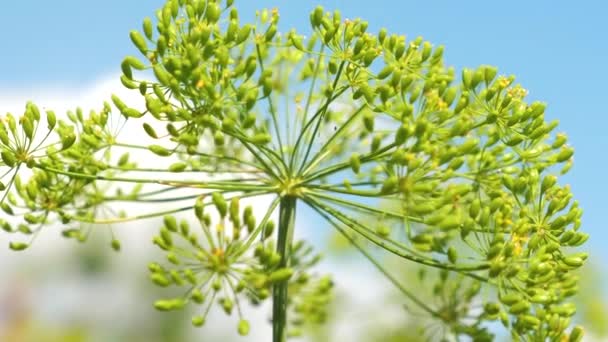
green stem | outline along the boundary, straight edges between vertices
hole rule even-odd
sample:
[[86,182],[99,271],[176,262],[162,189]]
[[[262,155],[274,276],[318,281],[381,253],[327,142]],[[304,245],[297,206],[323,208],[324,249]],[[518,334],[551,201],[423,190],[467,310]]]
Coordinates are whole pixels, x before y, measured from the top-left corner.
[[[286,196],[281,198],[279,212],[279,225],[277,247],[276,251],[281,257],[279,268],[289,267],[289,250],[293,236],[296,208],[296,198],[291,196]],[[288,280],[274,283],[273,290],[273,342],[285,342],[287,336],[286,332],[287,324],[287,320]]]

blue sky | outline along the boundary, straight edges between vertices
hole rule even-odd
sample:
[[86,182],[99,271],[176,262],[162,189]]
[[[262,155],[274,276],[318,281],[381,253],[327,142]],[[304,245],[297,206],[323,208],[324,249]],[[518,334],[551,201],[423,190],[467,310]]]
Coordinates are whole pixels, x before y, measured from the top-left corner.
[[[608,79],[608,46],[606,42],[608,5],[600,1],[518,1],[499,2],[477,1],[440,1],[338,0],[316,1],[260,0],[254,1],[236,0],[243,16],[256,8],[279,7],[283,27],[306,31],[308,27],[308,14],[318,3],[329,9],[341,8],[344,17],[361,17],[370,21],[370,30],[375,31],[384,26],[391,31],[413,37],[421,35],[434,43],[446,45],[446,62],[458,68],[492,63],[500,68],[501,73],[516,74],[520,83],[530,91],[530,98],[545,101],[549,104],[547,118],[561,120],[560,130],[567,132],[576,151],[575,166],[563,181],[572,184],[573,190],[585,210],[583,229],[593,234],[588,244],[595,252],[596,260],[608,260],[608,251],[602,244],[608,237],[603,218],[607,208],[605,197],[608,193],[608,184],[604,175],[608,162],[604,151],[608,150],[608,111],[604,101],[608,98],[605,83]],[[164,0],[115,0],[93,1],[71,0],[21,0],[4,2],[0,14],[0,92],[27,94],[30,88],[62,88],[73,89],[94,84],[98,80],[118,74],[122,56],[136,53],[128,38],[129,29],[139,28],[143,16],[151,16]]]

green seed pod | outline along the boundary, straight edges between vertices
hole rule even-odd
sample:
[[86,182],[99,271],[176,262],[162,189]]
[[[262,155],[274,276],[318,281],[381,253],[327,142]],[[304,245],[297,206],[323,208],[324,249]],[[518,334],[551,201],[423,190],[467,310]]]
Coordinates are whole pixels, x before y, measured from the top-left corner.
[[202,304],[204,302],[205,298],[203,294],[200,290],[201,289],[194,289],[191,294],[191,298],[194,302],[198,304]]
[[536,303],[545,304],[551,301],[549,295],[543,293],[539,293],[531,297],[530,300],[532,303]]
[[137,70],[143,70],[145,69],[145,65],[137,58],[133,56],[128,56],[123,60],[123,64],[125,64],[125,63],[132,68],[136,69]]
[[445,219],[439,222],[438,227],[443,230],[450,230],[459,228],[462,224],[462,221],[460,217],[455,215],[452,215],[445,217]]
[[574,149],[569,147],[562,147],[562,148],[558,154],[556,156],[556,161],[562,163],[560,162],[564,162],[570,159],[574,153]]
[[456,263],[457,259],[457,253],[456,249],[452,246],[450,246],[447,251],[448,259],[452,264]]
[[484,306],[484,312],[489,315],[495,315],[499,313],[500,311],[500,306],[496,303],[486,303]]
[[168,169],[171,172],[182,172],[187,168],[187,164],[183,162],[178,162],[170,165]]
[[143,113],[133,108],[126,108],[120,112],[127,118],[139,118],[143,116]]
[[169,262],[175,265],[179,265],[180,263],[180,262],[176,254],[172,252],[168,252],[166,257]]
[[324,10],[322,6],[317,6],[312,12],[310,17],[311,25],[315,28],[319,27],[323,18],[324,12]]
[[214,133],[214,142],[216,146],[223,146],[225,142],[224,135],[220,130],[219,130]]
[[472,87],[473,76],[473,72],[471,69],[467,68],[463,68],[462,73],[462,80],[464,85],[466,89],[471,89]]
[[509,294],[499,295],[499,298],[500,302],[506,305],[510,306],[518,302],[522,299],[521,295],[517,293],[507,293]]
[[126,103],[125,105],[119,97],[112,93],[111,98],[112,101],[118,110],[122,112],[123,110],[127,108]]
[[266,239],[270,237],[273,233],[275,228],[275,224],[274,221],[268,221],[266,224],[264,231],[264,239]]
[[163,218],[163,222],[165,226],[169,231],[173,232],[177,232],[178,226],[177,227],[177,222],[174,216],[166,215]]
[[9,145],[10,143],[10,142],[6,129],[3,127],[5,126],[0,126],[0,141],[5,145]]
[[386,78],[392,74],[394,70],[394,67],[391,65],[387,65],[378,73],[377,78],[378,79],[382,80]]
[[356,174],[358,174],[360,172],[360,168],[361,164],[360,158],[358,153],[353,153],[350,158],[350,164],[352,171]]
[[560,133],[556,135],[555,140],[551,146],[553,149],[557,149],[563,146],[564,146],[567,141],[567,137],[565,134],[561,133]]
[[9,242],[9,248],[14,251],[22,251],[28,248],[30,246],[26,243],[18,242]]
[[32,122],[27,116],[24,116],[20,118],[20,123],[27,138],[30,140],[32,139],[33,135],[34,128]]
[[548,175],[544,177],[541,186],[541,193],[545,193],[548,189],[550,189],[555,185],[557,181],[557,177],[553,175]]
[[227,298],[224,298],[220,299],[220,304],[221,304],[224,311],[227,315],[230,315],[232,312],[234,305],[233,301],[231,299]]
[[511,306],[509,311],[511,314],[518,315],[524,313],[528,311],[530,307],[530,303],[527,301],[522,299]]
[[147,44],[144,37],[137,30],[134,30],[130,31],[130,36],[131,40],[133,43],[139,50],[143,55],[146,55],[148,51]]
[[198,315],[193,317],[192,318],[191,322],[193,326],[198,327],[202,327],[205,323],[205,318],[202,316]]
[[521,322],[526,326],[532,328],[536,328],[540,325],[540,321],[537,317],[530,315],[522,315],[518,317]]
[[163,287],[168,287],[171,283],[171,281],[162,274],[160,273],[154,273],[150,275],[150,279],[152,282],[158,286]]
[[111,247],[114,251],[118,251],[117,252],[121,250],[121,245],[120,241],[116,239],[112,239],[111,243]]
[[250,215],[246,218],[245,222],[248,232],[251,233],[255,229],[256,223],[256,219],[254,215]]
[[583,265],[584,261],[582,258],[574,256],[575,257],[567,257],[562,259],[562,262],[568,266],[572,267],[577,268]]
[[402,124],[398,129],[395,135],[395,144],[400,145],[402,145],[407,139],[409,135],[409,125],[405,124]]
[[241,44],[248,39],[252,30],[252,26],[250,24],[246,24],[248,25],[245,25],[238,31],[237,36],[235,43],[235,45],[239,45]]
[[[125,59],[121,64],[121,69],[124,75],[128,80],[132,80],[133,79],[132,70],[130,65]],[[127,85],[129,83],[125,84],[127,82],[123,82],[123,84]],[[134,89],[136,88],[129,87],[127,88]]]
[[575,326],[572,330],[568,338],[568,342],[581,342],[584,335],[584,329],[580,326]]
[[383,137],[379,135],[376,135],[372,140],[371,146],[371,151],[372,153],[376,152],[379,148],[382,141]]
[[492,66],[486,66],[484,69],[484,80],[488,86],[490,85],[497,73],[497,68]]
[[153,25],[152,21],[149,17],[145,17],[143,21],[143,30],[146,37],[151,40],[153,37]]
[[258,133],[251,137],[251,142],[257,145],[264,145],[268,144],[271,140],[271,136],[269,134],[265,133]]
[[157,145],[151,145],[147,147],[150,151],[159,156],[163,156],[164,157],[169,156],[173,153],[161,146]]
[[371,113],[367,113],[363,116],[363,120],[364,126],[368,132],[372,132],[374,129],[374,115]]
[[384,181],[382,187],[380,191],[381,194],[387,194],[393,192],[396,188],[398,184],[398,178],[395,176],[391,176]]
[[384,238],[388,237],[390,235],[390,231],[391,231],[389,227],[385,225],[379,225],[376,229],[376,233],[380,236]]
[[143,126],[144,130],[151,138],[158,139],[158,135],[157,134],[152,126],[146,123],[144,123]]
[[469,214],[471,218],[476,219],[479,214],[481,210],[481,202],[479,198],[477,198],[472,201],[470,206],[469,209]]
[[[121,75],[120,78],[121,83],[128,89],[137,89],[138,87],[138,85],[125,75]],[[123,71],[124,73],[124,70]]]
[[413,213],[417,215],[424,215],[429,214],[433,212],[437,209],[437,203],[430,201],[426,201],[417,203],[414,205],[410,207],[410,208],[412,212]]
[[0,154],[1,157],[3,162],[8,166],[10,167],[14,167],[17,163],[17,161],[15,157],[12,152],[6,151],[2,151]]
[[294,270],[290,268],[283,268],[273,272],[268,276],[267,281],[270,283],[274,283],[283,282],[289,280],[292,276],[294,272]]
[[250,326],[248,321],[243,319],[241,319],[238,324],[237,330],[239,334],[239,335],[244,336],[248,335],[250,330]]
[[173,245],[173,241],[170,230],[166,227],[164,227],[160,229],[160,238],[161,238],[164,245],[168,247],[170,247]]
[[271,24],[267,30],[264,36],[266,42],[271,42],[272,40],[275,36],[277,32],[277,25],[275,24]]
[[46,112],[48,128],[50,130],[54,128],[56,124],[56,117],[55,113],[51,110],[47,110]]
[[206,10],[205,17],[210,23],[216,23],[219,19],[221,14],[221,10],[218,4],[213,2],[207,2],[207,6]]
[[185,301],[182,299],[172,299],[170,300],[159,300],[154,303],[154,306],[157,310],[162,311],[168,311],[180,309],[185,305]]
[[221,193],[217,192],[213,192],[212,195],[212,201],[219,213],[222,218],[226,216],[228,208],[228,205]]
[[155,76],[162,86],[170,86],[171,84],[172,77],[170,73],[161,65],[163,64],[155,64],[153,67],[153,71]]

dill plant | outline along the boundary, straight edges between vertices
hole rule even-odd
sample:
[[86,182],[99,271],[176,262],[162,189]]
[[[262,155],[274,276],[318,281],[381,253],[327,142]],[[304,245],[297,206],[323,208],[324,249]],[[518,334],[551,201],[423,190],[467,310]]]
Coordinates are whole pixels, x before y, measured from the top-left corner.
[[[490,65],[457,72],[443,63],[443,48],[420,38],[410,40],[382,29],[377,33],[367,32],[368,23],[360,19],[349,20],[318,7],[310,13],[311,36],[278,31],[279,10],[259,10],[254,23],[242,23],[232,0],[168,0],[153,19],[145,18],[141,31],[130,31],[130,38],[142,56],[127,56],[121,64],[123,85],[144,97],[146,110],[131,108],[114,94],[101,110],[85,114],[80,108],[59,120],[51,110],[43,114],[35,104],[28,102],[23,116],[4,115],[0,127],[2,167],[2,229],[23,236],[8,244],[15,251],[27,249],[44,226],[60,223],[65,237],[84,241],[95,226],[159,217],[164,222],[153,242],[166,253],[166,261],[149,263],[150,279],[160,287],[183,287],[182,296],[155,301],[158,310],[178,310],[189,304],[198,305],[192,324],[202,326],[211,307],[218,304],[227,314],[238,312],[237,332],[246,336],[251,328],[240,310],[244,302],[272,301],[273,342],[281,342],[310,323],[324,322],[333,280],[312,270],[321,257],[304,241],[294,241],[296,208],[307,205],[362,253],[411,302],[445,327],[445,339],[466,336],[478,341],[494,339],[486,323],[498,319],[516,340],[580,341],[583,328],[569,326],[576,309],[567,299],[578,291],[576,271],[588,256],[573,249],[589,238],[579,230],[582,212],[567,186],[559,185],[556,175],[571,169],[573,152],[564,133],[554,134],[557,123],[544,121],[545,103],[524,101],[528,91]],[[434,294],[450,293],[454,298],[436,305],[421,300],[376,258],[379,250],[439,272]],[[155,144],[125,144],[110,124],[118,116],[138,123]],[[112,203],[120,202],[165,203],[168,208],[132,215],[111,211]],[[121,149],[156,158],[157,169],[140,167],[126,155],[114,156]],[[258,212],[240,202],[263,195],[274,197],[265,209]],[[176,217],[177,212],[190,214],[196,225]],[[173,193],[187,189],[195,194],[178,196]],[[111,246],[120,250],[120,241],[112,237]]]

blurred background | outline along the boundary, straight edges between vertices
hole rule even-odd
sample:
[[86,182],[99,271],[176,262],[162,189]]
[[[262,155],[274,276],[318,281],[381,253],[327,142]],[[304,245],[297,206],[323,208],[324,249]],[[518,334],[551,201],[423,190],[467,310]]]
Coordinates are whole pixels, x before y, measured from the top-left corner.
[[[530,91],[529,99],[548,102],[547,120],[560,119],[560,131],[566,131],[576,151],[574,168],[561,182],[570,184],[584,211],[583,229],[592,235],[584,247],[590,252],[590,261],[583,271],[577,320],[584,323],[588,331],[587,341],[608,340],[608,247],[608,232],[604,227],[608,189],[604,174],[608,167],[608,111],[605,106],[608,53],[606,42],[608,4],[601,1],[556,2],[519,0],[504,2],[466,1],[318,0],[314,1],[262,0],[252,1],[236,0],[242,19],[253,18],[256,9],[277,7],[280,11],[282,28],[308,32],[308,14],[318,3],[331,10],[340,8],[344,18],[360,17],[370,22],[369,32],[383,27],[411,38],[421,35],[432,42],[446,46],[445,61],[458,69],[486,64],[497,65],[501,74],[515,74],[522,85]],[[160,225],[151,220],[113,227],[123,246],[118,254],[109,248],[107,231],[94,231],[91,239],[83,246],[61,238],[59,230],[48,229],[40,235],[33,249],[18,253],[9,252],[7,235],[0,235],[0,341],[46,342],[51,341],[269,341],[268,307],[251,310],[252,334],[247,338],[236,338],[236,320],[218,312],[211,315],[206,328],[199,330],[191,327],[189,312],[159,313],[152,308],[152,301],[161,295],[147,279],[146,264],[162,257],[149,241]],[[137,54],[128,37],[129,30],[139,28],[143,17],[150,16],[163,4],[163,0],[97,1],[61,0],[4,1],[0,14],[0,112],[20,113],[28,99],[59,112],[79,106],[87,109],[96,108],[113,93],[133,102],[139,101],[138,96],[123,89],[118,80],[122,58],[129,54]],[[305,210],[298,212],[298,227],[313,227],[299,231],[301,236],[310,240],[328,257],[322,265],[322,272],[332,273],[336,282],[336,298],[329,326],[313,328],[309,333],[310,341],[415,341],[424,322],[400,305],[388,282],[378,275],[368,263],[332,240],[329,227]],[[402,276],[416,278],[416,269],[405,269]]]

